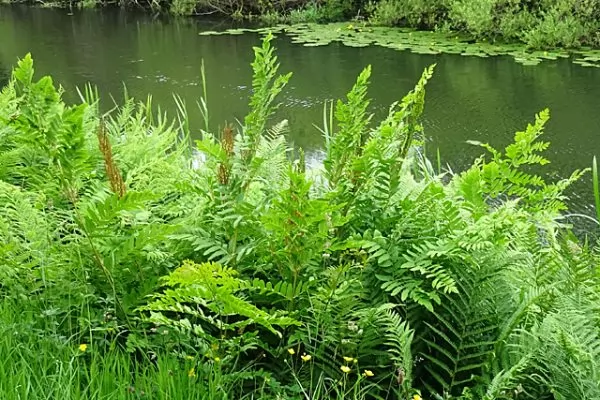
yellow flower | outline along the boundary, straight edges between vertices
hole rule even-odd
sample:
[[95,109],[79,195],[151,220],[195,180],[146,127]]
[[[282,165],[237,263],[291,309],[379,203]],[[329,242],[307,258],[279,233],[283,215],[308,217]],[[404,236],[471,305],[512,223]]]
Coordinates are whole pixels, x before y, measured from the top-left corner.
[[188,372],[188,377],[193,378],[191,377],[196,377],[195,369],[193,366]]
[[218,363],[218,361],[219,363],[221,359],[219,357],[215,357],[214,360],[214,361]]
[[363,376],[364,375],[366,377],[373,377],[374,375],[374,373],[370,370],[364,370]]
[[344,356],[343,358],[346,362],[350,363],[348,362],[353,362],[354,360],[354,358],[352,357],[348,357]]
[[341,372],[348,373],[352,370],[349,367],[344,365],[345,366],[342,366],[339,368],[343,371]]
[[418,394],[416,394],[413,396],[413,400],[422,400],[421,396]]
[[186,358],[188,360],[194,360],[194,357],[189,355],[187,355]]
[[310,361],[312,357],[311,355],[307,355],[305,352],[301,357],[302,361],[306,362]]
[[88,346],[87,344],[81,344],[79,345],[79,349],[81,352],[85,352],[87,350]]
[[290,355],[294,355],[295,354],[295,350],[292,348],[290,348],[289,347],[288,352]]

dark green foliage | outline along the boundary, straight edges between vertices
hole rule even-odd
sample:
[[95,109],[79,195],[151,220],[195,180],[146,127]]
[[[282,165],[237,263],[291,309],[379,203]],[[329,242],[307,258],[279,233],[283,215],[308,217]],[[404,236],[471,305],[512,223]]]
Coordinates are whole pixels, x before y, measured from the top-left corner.
[[[433,67],[427,68],[413,91],[393,105],[383,122],[373,125],[367,92],[371,69],[366,67],[345,99],[325,108],[326,158],[322,166],[307,169],[301,152],[298,160],[286,143],[287,121],[272,124],[277,97],[290,77],[280,76],[270,34],[255,51],[253,90],[250,113],[239,127],[226,125],[221,133],[202,132],[202,137],[191,149],[186,134],[190,129],[182,103],[177,124],[153,113],[150,101],[137,105],[130,99],[110,115],[99,115],[98,100],[89,89],[82,105],[66,106],[49,78],[34,81],[32,58],[22,59],[0,96],[0,334],[12,336],[0,350],[1,398],[42,398],[43,386],[65,398],[84,398],[92,390],[120,398],[139,398],[105,386],[127,382],[123,369],[132,369],[131,384],[176,398],[410,399],[419,393],[425,398],[500,399],[597,399],[600,395],[600,279],[596,246],[579,242],[561,222],[565,204],[564,189],[582,174],[578,171],[565,180],[550,184],[532,171],[548,162],[542,155],[548,144],[539,140],[549,115],[545,110],[502,151],[476,142],[488,152],[463,173],[434,173],[420,146],[426,83],[433,76]],[[40,379],[28,383],[27,365],[32,363]],[[5,381],[35,392],[13,394]],[[41,352],[38,360],[27,348]]]
[[[198,0],[137,1],[123,0],[116,3],[124,7],[145,7],[154,12],[163,12],[180,16],[219,14],[236,19],[257,20],[270,26],[282,23],[323,23],[355,20],[383,26],[399,26],[432,31],[455,32],[471,40],[524,43],[529,49],[551,49],[556,48],[571,49],[587,46],[600,47],[600,3],[596,0],[392,0]],[[102,5],[114,5],[110,0],[82,0],[72,1],[60,0],[50,5],[54,6],[90,8]],[[7,2],[22,2],[19,0],[6,0]],[[24,1],[34,4],[31,0]]]
[[522,42],[532,48],[575,48],[585,45],[598,46],[598,18],[600,14],[600,3],[594,0],[581,1],[577,0],[547,0],[525,1],[491,0],[381,0],[371,6],[371,21],[376,24],[408,26],[428,30],[441,29],[467,33],[479,39],[485,39]]

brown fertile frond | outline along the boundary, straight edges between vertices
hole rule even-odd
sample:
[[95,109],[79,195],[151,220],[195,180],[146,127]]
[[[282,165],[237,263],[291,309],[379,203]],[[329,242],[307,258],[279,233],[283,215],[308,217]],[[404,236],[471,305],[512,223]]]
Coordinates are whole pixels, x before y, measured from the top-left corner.
[[225,127],[223,130],[222,138],[221,143],[223,149],[226,153],[228,157],[232,156],[234,152],[234,140],[233,127],[229,124],[226,123]]
[[230,171],[230,159],[234,153],[234,134],[233,127],[229,124],[226,123],[222,133],[221,144],[222,148],[226,155],[226,161],[219,164],[218,177],[219,181],[222,185],[226,185],[229,181]]
[[110,184],[111,190],[121,198],[126,194],[126,187],[119,169],[113,158],[112,147],[106,130],[104,121],[100,120],[97,133],[100,151],[103,155],[106,173]]

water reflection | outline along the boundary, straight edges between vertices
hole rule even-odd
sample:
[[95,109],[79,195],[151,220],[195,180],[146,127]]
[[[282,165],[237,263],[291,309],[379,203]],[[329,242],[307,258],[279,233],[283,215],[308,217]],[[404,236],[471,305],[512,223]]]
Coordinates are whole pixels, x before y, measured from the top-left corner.
[[5,86],[8,82],[10,77],[10,70],[7,68],[0,62],[0,87],[1,87]]

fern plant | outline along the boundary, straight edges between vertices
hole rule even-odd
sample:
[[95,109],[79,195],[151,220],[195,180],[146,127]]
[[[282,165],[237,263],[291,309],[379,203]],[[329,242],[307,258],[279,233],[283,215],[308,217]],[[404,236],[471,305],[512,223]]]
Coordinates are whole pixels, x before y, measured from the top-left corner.
[[[254,306],[236,294],[248,287],[238,278],[234,270],[212,263],[196,264],[188,262],[164,278],[164,285],[171,288],[160,294],[156,295],[152,302],[140,308],[141,311],[152,311],[150,321],[171,324],[171,321],[157,312],[167,312],[182,313],[199,319],[199,323],[191,323],[188,319],[183,319],[174,325],[181,327],[189,327],[192,332],[200,336],[210,337],[204,334],[207,329],[202,327],[201,322],[208,323],[219,332],[211,335],[217,337],[224,337],[228,332],[243,331],[250,325],[258,325],[281,337],[281,333],[276,330],[275,326],[284,327],[297,324],[294,319],[277,313],[270,314]],[[245,318],[237,321],[228,322],[231,316],[237,316]]]
[[[0,291],[8,308],[18,304],[21,313],[44,316],[18,330],[91,344],[95,348],[123,346],[138,363],[152,361],[152,354],[169,352],[182,359],[191,380],[198,373],[215,392],[229,390],[228,397],[319,398],[400,398],[523,399],[599,398],[597,361],[600,347],[598,249],[575,238],[560,217],[566,206],[564,190],[583,173],[550,184],[534,172],[549,161],[542,155],[548,144],[540,140],[549,113],[544,111],[502,151],[480,144],[488,152],[463,173],[435,172],[422,153],[420,117],[424,106],[425,88],[434,68],[427,68],[413,91],[391,106],[387,117],[377,125],[369,111],[368,84],[372,69],[366,67],[344,100],[324,108],[325,160],[322,166],[307,166],[302,151],[291,149],[286,139],[288,122],[270,122],[289,75],[281,75],[269,34],[255,51],[253,87],[249,115],[238,125],[225,124],[221,132],[211,132],[207,121],[195,146],[190,146],[186,106],[178,99],[179,116],[175,121],[154,112],[151,98],[140,104],[126,96],[121,107],[102,116],[96,91],[87,87],[78,106],[65,105],[49,77],[35,82],[31,57],[21,60],[8,86],[0,92]],[[201,109],[208,118],[205,90]]]

